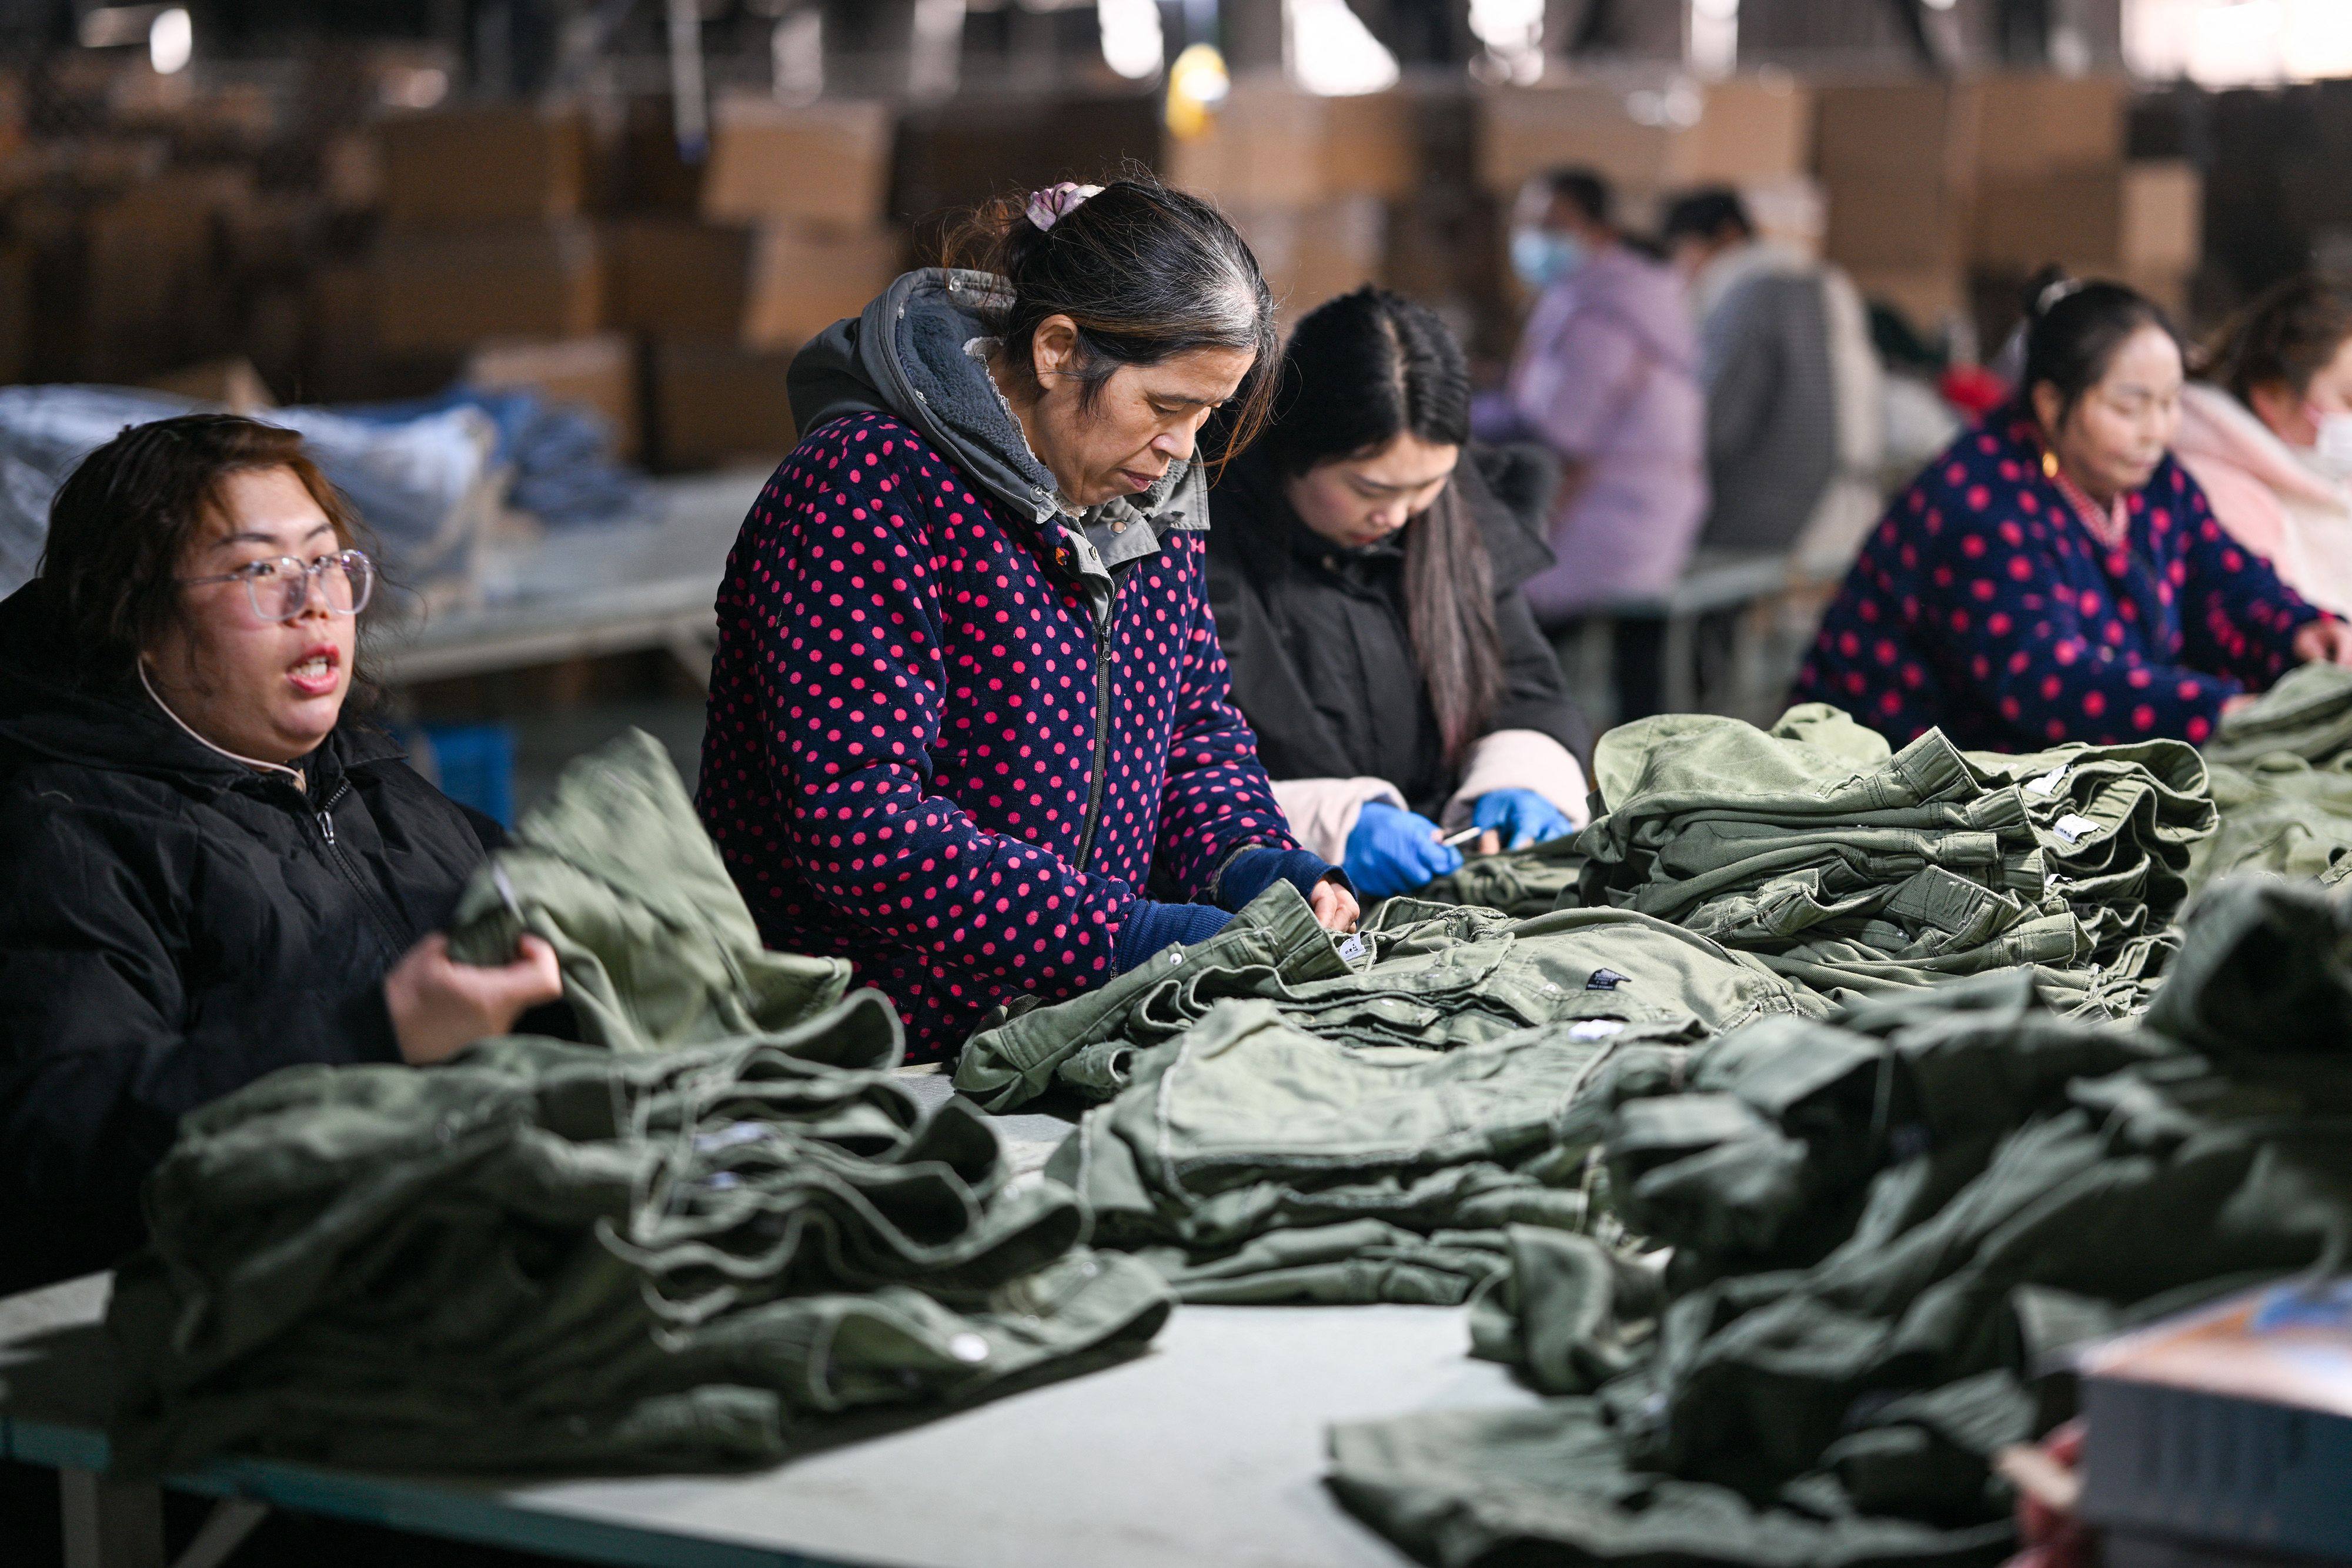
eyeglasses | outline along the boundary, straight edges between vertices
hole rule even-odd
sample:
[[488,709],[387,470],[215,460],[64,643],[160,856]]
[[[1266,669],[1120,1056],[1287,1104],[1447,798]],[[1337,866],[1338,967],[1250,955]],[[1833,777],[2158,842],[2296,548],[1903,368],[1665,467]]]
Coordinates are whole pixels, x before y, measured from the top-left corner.
[[355,615],[366,606],[373,588],[373,566],[366,553],[353,548],[306,563],[291,556],[257,560],[226,573],[178,580],[185,586],[242,580],[256,616],[267,621],[289,622],[302,614],[310,603],[314,579],[328,608],[336,614]]

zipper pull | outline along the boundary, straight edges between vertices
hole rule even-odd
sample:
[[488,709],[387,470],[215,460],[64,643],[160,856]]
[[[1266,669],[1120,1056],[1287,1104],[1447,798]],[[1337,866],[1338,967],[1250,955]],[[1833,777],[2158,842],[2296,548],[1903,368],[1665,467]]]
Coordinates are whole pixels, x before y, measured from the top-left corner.
[[336,841],[331,810],[321,810],[317,814],[317,819],[326,843],[330,847],[334,847]]

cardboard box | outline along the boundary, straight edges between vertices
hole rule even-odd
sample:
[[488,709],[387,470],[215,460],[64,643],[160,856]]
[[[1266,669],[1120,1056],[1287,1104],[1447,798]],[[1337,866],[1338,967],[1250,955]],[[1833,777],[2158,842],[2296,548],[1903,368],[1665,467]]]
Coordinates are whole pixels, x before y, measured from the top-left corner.
[[1279,207],[1229,210],[1228,214],[1252,247],[1286,320],[1293,320],[1330,298],[1381,279],[1386,250],[1387,207],[1374,199],[1358,196],[1301,208]]
[[1971,258],[1979,264],[2029,272],[2053,262],[2079,275],[2113,271],[2118,266],[2124,180],[2120,165],[2108,167],[2046,172],[2023,177],[1988,177],[1979,191],[1971,239]]
[[1885,305],[1903,316],[1919,331],[1931,337],[1946,323],[1958,320],[1967,314],[1969,303],[1965,279],[1958,268],[1907,268],[1853,270],[1851,279],[1866,301]]
[[1153,95],[1123,94],[1116,97],[1013,98],[1002,96],[951,99],[909,108],[900,120],[890,204],[892,215],[913,223],[930,239],[943,224],[978,203],[1067,180],[1099,183],[1130,162],[1164,168],[1165,135]]
[[1161,162],[1163,176],[1180,188],[1237,206],[1307,205],[1352,195],[1401,201],[1423,183],[1422,122],[1429,108],[1419,94],[1404,89],[1344,98],[1320,98],[1299,91],[1274,75],[1237,81],[1201,137],[1171,141]]
[[551,402],[584,405],[598,413],[614,434],[614,454],[624,461],[635,462],[643,450],[638,360],[633,340],[621,333],[605,333],[592,337],[562,340],[505,340],[484,345],[469,357],[461,374],[466,384],[490,391],[526,389],[537,392]]
[[33,247],[19,241],[0,243],[0,384],[18,383],[29,379],[33,359],[36,298],[35,269],[37,257]]
[[2194,168],[2179,161],[2052,171],[2023,177],[1988,177],[1978,196],[1972,253],[1979,264],[2026,269],[2054,261],[2078,273],[2185,274],[2198,265],[2202,250],[2202,181]]
[[2023,175],[2052,169],[2121,163],[2125,156],[2130,83],[2121,76],[2065,77],[2041,71],[1991,74],[1968,81],[1963,99],[1973,118],[1974,168],[1985,179]]
[[1760,76],[1707,83],[1679,78],[1654,80],[1592,80],[1555,87],[1496,89],[1482,103],[1479,173],[1488,190],[1508,196],[1531,177],[1555,168],[1581,164],[1627,186],[1654,189],[1707,183],[1742,184],[1772,181],[1804,172],[1811,141],[1812,105],[1810,92],[1786,78]]
[[707,217],[730,221],[797,220],[869,229],[886,218],[895,120],[887,104],[833,99],[804,108],[783,105],[765,98],[721,97],[712,110],[709,155],[701,189],[701,210]]
[[223,407],[233,413],[252,414],[278,407],[277,399],[250,360],[240,355],[191,366],[142,382],[146,387]]
[[1969,231],[1969,207],[1958,192],[1951,186],[1926,179],[1824,172],[1823,183],[1827,207],[1823,249],[1827,257],[1851,269],[1888,270],[1958,269],[1964,259]]
[[792,355],[783,350],[756,350],[731,344],[669,340],[656,343],[652,353],[652,430],[662,466],[672,469],[780,461],[797,441],[785,381]]
[[437,233],[394,233],[384,235],[373,260],[376,339],[386,354],[398,356],[467,350],[483,340],[503,337],[569,338],[591,335],[601,327],[604,284],[597,235],[583,221],[558,221]]
[[1309,205],[1328,194],[1324,165],[1325,117],[1322,100],[1289,88],[1276,79],[1236,81],[1205,132],[1195,138],[1171,141],[1162,162],[1164,178],[1179,188],[1235,208]]
[[383,120],[379,129],[384,213],[388,225],[407,228],[460,227],[571,216],[583,211],[588,187],[586,125],[578,112],[515,105],[481,105],[405,115]]
[[2184,160],[2145,160],[2125,165],[2122,198],[2120,255],[2126,268],[2192,271],[2203,257],[2204,179],[2194,165]]
[[900,273],[904,258],[899,237],[893,230],[835,231],[782,223],[745,225],[698,225],[688,221],[649,218],[625,221],[614,227],[612,317],[614,324],[653,336],[727,340],[761,349],[798,344],[845,317],[856,316]]
[[1815,112],[1813,167],[1834,187],[1842,175],[1874,175],[1940,182],[1964,178],[1973,162],[1959,141],[1959,86],[1948,78],[1818,83],[1814,89]]
[[81,312],[88,364],[79,373],[101,378],[127,378],[225,350],[233,312],[223,267],[225,223],[253,200],[252,176],[246,170],[224,168],[168,172],[89,209],[82,222]]

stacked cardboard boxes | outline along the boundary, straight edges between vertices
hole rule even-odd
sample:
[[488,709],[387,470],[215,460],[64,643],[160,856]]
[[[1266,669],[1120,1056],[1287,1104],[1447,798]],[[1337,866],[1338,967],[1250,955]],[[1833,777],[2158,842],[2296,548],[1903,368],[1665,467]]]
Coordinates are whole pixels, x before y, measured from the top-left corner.
[[623,216],[613,226],[612,319],[651,342],[649,439],[662,464],[672,467],[779,457],[795,440],[784,380],[793,351],[839,319],[858,313],[902,268],[905,247],[886,214],[895,120],[883,104],[848,101],[797,109],[761,98],[723,98],[714,108],[709,152],[692,214]]
[[604,265],[599,235],[585,216],[590,185],[588,127],[576,110],[500,104],[435,111],[388,120],[381,130],[383,233],[373,257],[376,344],[393,360],[454,363],[483,339],[505,336],[563,338],[590,335],[603,325]]
[[[2201,250],[2201,183],[2193,167],[2179,160],[2132,162],[2125,156],[2129,84],[2119,78],[2008,74],[1945,79],[1839,83],[1820,88],[1816,169],[1828,198],[1827,254],[1851,270],[1864,289],[1931,328],[1967,312],[1971,295],[1993,301],[2019,296],[2030,274],[2053,263],[2078,275],[2120,277],[2179,310]],[[1985,325],[1997,335],[2008,323],[1989,312]]]
[[1300,92],[1273,76],[1237,79],[1201,135],[1170,141],[1160,161],[1163,178],[1218,204],[1249,241],[1287,321],[1325,300],[1384,277],[1390,205],[1411,197],[1423,183],[1416,95],[1410,89],[1351,98],[1318,98]]

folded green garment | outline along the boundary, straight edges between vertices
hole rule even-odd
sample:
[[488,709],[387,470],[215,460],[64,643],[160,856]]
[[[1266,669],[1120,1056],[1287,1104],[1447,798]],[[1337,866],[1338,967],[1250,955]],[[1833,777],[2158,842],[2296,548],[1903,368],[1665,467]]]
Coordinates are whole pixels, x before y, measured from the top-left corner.
[[2109,747],[2068,747],[2021,757],[1962,752],[1934,730],[1898,751],[1836,709],[1811,704],[1790,710],[1771,732],[1711,715],[1663,716],[1612,730],[1595,752],[1597,790],[1604,810],[1573,844],[1586,862],[1577,897],[1585,906],[1639,910],[1704,935],[1828,996],[1894,994],[1994,969],[2036,965],[2056,998],[2108,1017],[2140,1007],[2167,946],[2153,941],[2183,901],[2191,849],[2214,828],[2203,765],[2194,749],[2170,740]]
[[954,1101],[928,1114],[894,1072],[903,1048],[898,1014],[877,992],[842,996],[838,965],[762,953],[667,764],[639,739],[578,764],[467,896],[467,947],[502,959],[520,925],[558,946],[569,999],[597,1044],[516,1037],[483,1041],[443,1065],[296,1066],[263,1079],[189,1115],[146,1190],[152,1242],[119,1272],[107,1322],[124,1375],[112,1437],[118,1464],[135,1471],[179,1469],[225,1449],[405,1469],[676,1469],[766,1462],[824,1437],[830,1420],[860,1408],[936,1409],[1156,1333],[1171,1303],[1160,1277],[1137,1260],[1080,1247],[1087,1218],[1066,1187],[1015,1181],[987,1119]]
[[2260,1279],[2340,1265],[2352,1245],[2352,905],[2315,886],[2253,877],[2216,884],[2188,914],[2172,976],[2136,1023],[2091,1025],[2057,1017],[2024,972],[1958,981],[1920,995],[1860,1002],[1829,1019],[1769,1019],[1697,1047],[1678,1092],[1617,1096],[1601,1145],[1612,1205],[1624,1226],[1674,1249],[1664,1274],[1554,1228],[1509,1231],[1509,1263],[1478,1301],[1473,1344],[1560,1397],[1533,1411],[1426,1414],[1337,1430],[1331,1483],[1347,1504],[1401,1544],[1442,1565],[1695,1562],[1758,1564],[1992,1562],[2007,1548],[2009,1498],[1988,1467],[1999,1448],[2039,1437],[2072,1411],[2064,1347]]
[[1389,900],[1357,935],[1340,938],[1320,928],[1297,890],[1277,883],[1207,942],[1167,948],[1101,988],[1054,1006],[1022,1012],[975,1034],[965,1047],[954,1078],[957,1089],[992,1111],[1006,1112],[1057,1086],[1088,1099],[1109,1099],[1135,1078],[1135,1052],[1183,1033],[1224,999],[1264,999],[1295,1028],[1336,1043],[1452,1049],[1542,1025],[1665,1025],[1703,1036],[1766,1013],[1826,1010],[1827,1004],[1751,958],[1660,920],[1615,910],[1566,910],[1519,922],[1494,911]]
[[1297,1027],[1271,1001],[1223,1001],[1179,1038],[1135,1051],[1131,1081],[1111,1103],[1090,1112],[1049,1163],[1045,1174],[1074,1187],[1093,1216],[1097,1244],[1139,1249],[1188,1301],[1460,1301],[1506,1269],[1505,1226],[1542,1226],[1617,1239],[1596,1151],[1612,1106],[1622,1096],[1665,1092],[1678,1082],[1694,1027],[1594,1021],[1539,1026],[1439,1052],[1405,1047],[1343,1045]]
[[2352,669],[2329,664],[2306,664],[2291,670],[2249,707],[2224,716],[2204,751],[2210,761],[2242,765],[2273,755],[2292,756],[2315,764],[2326,764],[2352,749]]

